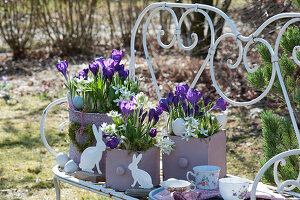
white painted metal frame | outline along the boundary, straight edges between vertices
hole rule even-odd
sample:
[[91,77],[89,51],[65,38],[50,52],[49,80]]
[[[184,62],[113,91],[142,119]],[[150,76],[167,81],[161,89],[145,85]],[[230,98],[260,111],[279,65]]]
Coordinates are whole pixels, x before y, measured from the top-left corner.
[[[199,4],[158,3],[153,3],[144,9],[138,18],[132,31],[131,40],[131,57],[129,74],[131,78],[135,79],[135,37],[140,23],[147,13],[149,14],[143,27],[143,45],[148,65],[157,93],[158,99],[161,99],[160,91],[156,79],[149,55],[146,36],[150,20],[154,15],[160,11],[166,11],[170,13],[174,21],[175,27],[173,38],[169,44],[164,44],[160,39],[164,32],[162,29],[157,34],[157,38],[158,42],[162,48],[171,48],[177,40],[179,47],[185,50],[192,50],[198,43],[198,36],[194,33],[192,34],[193,42],[190,46],[184,46],[181,40],[181,26],[185,17],[192,12],[198,12],[204,15],[208,23],[211,33],[214,33],[214,27],[211,19],[207,13],[208,10],[216,13],[223,17],[230,27],[233,32],[224,34],[215,40],[214,34],[211,34],[211,41],[208,53],[195,78],[190,87],[193,88],[197,82],[207,64],[209,63],[211,77],[213,84],[220,96],[233,105],[244,106],[253,104],[265,97],[270,90],[274,82],[276,73],[280,82],[284,96],[297,138],[298,144],[300,145],[300,136],[296,121],[280,70],[278,62],[278,51],[281,37],[288,26],[296,22],[300,21],[300,13],[285,13],[277,15],[269,19],[260,26],[255,32],[248,36],[244,36],[240,34],[228,16],[223,11],[211,6]],[[226,38],[232,38],[237,42],[239,54],[235,64],[230,60],[227,61],[227,66],[231,69],[237,68],[243,59],[245,69],[250,73],[254,73],[259,67],[255,64],[250,69],[247,59],[247,52],[250,45],[256,42],[265,44],[269,49],[273,63],[272,74],[270,81],[265,91],[258,97],[248,102],[237,102],[227,97],[220,89],[216,81],[214,73],[214,61],[215,51],[219,43]],[[300,173],[296,180],[288,180],[281,183],[278,178],[277,168],[279,164],[284,165],[285,161],[284,158],[292,155],[296,155],[300,154],[300,146],[299,149],[291,150],[277,155],[271,159],[261,168],[256,177],[253,184],[253,188],[251,194],[251,200],[256,199],[255,194],[258,183],[266,170],[274,164],[274,177],[277,185],[277,189],[280,193],[284,190],[289,191],[296,187],[300,188]],[[84,189],[117,199],[136,199],[106,188],[102,186],[92,184],[75,178],[65,173],[60,172],[56,165],[52,170],[54,174],[54,183],[56,190],[56,200],[60,199],[60,181],[65,182]],[[291,18],[281,29],[275,43],[274,48],[265,40],[257,36],[271,23],[281,18]],[[56,156],[56,152],[50,147],[45,137],[44,128],[44,121],[49,110],[56,105],[67,101],[67,97],[55,101],[46,108],[43,113],[40,125],[40,129],[42,140],[45,146],[50,153]],[[178,20],[172,8],[181,8],[186,10]],[[293,59],[296,64],[300,66],[300,62],[296,56],[296,52],[300,50],[300,46],[295,46],[293,50]],[[242,42],[247,42],[244,48]]]
[[[146,36],[150,20],[154,15],[160,11],[166,11],[170,13],[174,21],[175,28],[173,38],[169,44],[164,44],[160,39],[164,32],[163,30],[158,31],[157,36],[157,41],[162,48],[171,48],[177,39],[180,48],[184,50],[192,50],[198,43],[198,37],[196,33],[190,34],[194,42],[189,46],[184,46],[181,40],[181,26],[185,17],[190,13],[194,12],[198,12],[202,14],[208,22],[211,33],[211,41],[208,53],[195,78],[191,85],[191,89],[194,87],[208,62],[209,62],[210,72],[213,84],[219,94],[228,102],[234,105],[241,106],[251,105],[258,102],[268,94],[274,82],[276,74],[277,74],[289,112],[297,138],[298,143],[300,146],[300,136],[299,131],[292,108],[283,79],[278,62],[278,51],[281,37],[289,25],[300,21],[300,13],[283,13],[272,17],[266,21],[253,33],[248,36],[244,36],[240,34],[228,16],[223,11],[211,6],[199,4],[189,4],[167,3],[164,2],[160,3],[154,3],[145,8],[139,16],[132,31],[131,40],[131,52],[130,73],[130,77],[134,79],[135,77],[135,38],[137,30],[143,18],[149,13],[143,26],[143,46],[148,65],[157,93],[158,99],[161,99],[161,95],[152,66],[148,50]],[[250,69],[247,59],[247,54],[249,46],[254,43],[264,43],[268,48],[271,55],[271,60],[273,64],[272,69],[272,73],[270,81],[265,91],[256,98],[247,102],[237,102],[227,97],[221,90],[215,79],[214,70],[214,55],[219,43],[226,38],[232,38],[237,42],[239,54],[235,63],[233,64],[231,60],[227,60],[227,65],[230,69],[234,69],[238,67],[242,60],[248,73],[252,73],[256,71],[259,66],[255,64]],[[261,168],[256,177],[253,184],[253,188],[251,194],[251,200],[256,199],[255,194],[258,183],[266,170],[274,164],[274,178],[277,185],[278,192],[282,192],[284,190],[289,191],[297,187],[300,189],[300,172],[297,180],[288,180],[281,183],[278,178],[278,173],[277,168],[279,163],[284,166],[285,162],[284,158],[293,155],[300,154],[300,149],[295,149],[279,154],[271,159]],[[291,18],[280,30],[275,43],[274,48],[267,41],[257,36],[271,23],[279,19],[283,19],[284,18]],[[223,17],[230,27],[233,33],[225,33],[215,40],[213,32],[215,33],[212,21],[207,12],[208,10],[216,13]],[[298,65],[300,65],[300,61],[296,58],[296,51],[300,51],[300,46],[295,46],[292,55],[294,62]],[[173,8],[182,8],[186,10],[178,20]],[[242,42],[247,42],[244,48]]]

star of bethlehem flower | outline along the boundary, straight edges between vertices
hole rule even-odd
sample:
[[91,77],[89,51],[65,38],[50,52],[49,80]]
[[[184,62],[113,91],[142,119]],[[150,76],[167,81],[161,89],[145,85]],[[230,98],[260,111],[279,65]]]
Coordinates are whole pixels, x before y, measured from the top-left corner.
[[185,130],[183,134],[182,139],[186,139],[184,140],[188,141],[189,137],[197,137],[195,133],[196,130],[198,130],[194,128],[189,125]]
[[209,136],[207,135],[208,131],[209,130],[203,130],[205,129],[202,128],[198,129],[199,133],[205,136]]
[[162,131],[161,129],[161,135],[156,141],[156,142],[155,146],[160,148],[162,153],[165,154],[170,155],[170,154],[174,148],[175,146],[175,145],[174,141],[170,139],[167,135],[167,131],[163,129]]
[[116,111],[111,111],[106,115],[109,117],[113,118],[117,118],[121,116],[121,114],[120,114]]

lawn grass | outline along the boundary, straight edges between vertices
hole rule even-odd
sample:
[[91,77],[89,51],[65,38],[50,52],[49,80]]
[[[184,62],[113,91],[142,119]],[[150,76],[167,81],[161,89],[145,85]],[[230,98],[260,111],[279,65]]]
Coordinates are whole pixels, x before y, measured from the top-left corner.
[[[40,137],[39,126],[41,115],[45,107],[51,102],[59,97],[63,96],[64,92],[60,92],[56,97],[50,97],[41,99],[39,96],[24,96],[20,98],[20,103],[13,105],[7,105],[3,99],[0,99],[0,158],[1,162],[0,169],[0,199],[55,199],[55,192],[52,180],[53,175],[50,168],[55,164],[55,159],[44,147]],[[230,114],[227,132],[227,161],[228,173],[251,179],[255,179],[254,178],[259,169],[258,162],[261,145],[261,141],[260,131],[253,131],[247,117],[246,108],[242,109],[232,108],[232,113]],[[69,140],[66,131],[60,133],[57,129],[60,123],[68,120],[68,116],[66,107],[56,106],[47,116],[45,127],[46,127],[46,137],[51,147],[57,152],[68,152],[68,146]],[[62,184],[62,199],[106,199],[98,195],[94,194],[68,185],[69,184]],[[243,130],[237,127],[242,126]]]
[[[1,109],[0,124],[0,158],[1,162],[0,169],[0,199],[55,199],[55,193],[53,184],[51,168],[55,163],[55,159],[44,147],[40,137],[39,126],[41,115],[44,108],[54,99],[50,98],[41,100],[38,96],[25,96],[21,98],[19,103],[14,106],[7,105],[4,100],[0,100]],[[60,133],[57,128],[61,122],[68,120],[66,109],[61,107],[57,106],[47,115],[46,132],[46,136],[50,146],[58,152],[68,152],[68,138],[66,132]],[[66,184],[62,184],[62,199],[106,199],[98,195],[71,187]]]

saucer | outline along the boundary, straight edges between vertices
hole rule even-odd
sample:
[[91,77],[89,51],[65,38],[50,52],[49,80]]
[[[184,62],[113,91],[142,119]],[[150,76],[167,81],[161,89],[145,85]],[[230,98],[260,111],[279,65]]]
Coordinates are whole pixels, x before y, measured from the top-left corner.
[[168,180],[161,182],[162,187],[163,187],[170,192],[184,192],[192,189],[190,188],[192,187],[196,187],[191,183],[189,182],[184,180],[172,179],[168,179]]

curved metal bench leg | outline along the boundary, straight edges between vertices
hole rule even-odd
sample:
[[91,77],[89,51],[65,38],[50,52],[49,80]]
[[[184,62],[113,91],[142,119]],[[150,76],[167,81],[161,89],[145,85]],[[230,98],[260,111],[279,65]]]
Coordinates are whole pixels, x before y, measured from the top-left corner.
[[54,184],[56,193],[56,200],[60,200],[60,182],[56,177],[55,175],[53,178],[53,180]]

